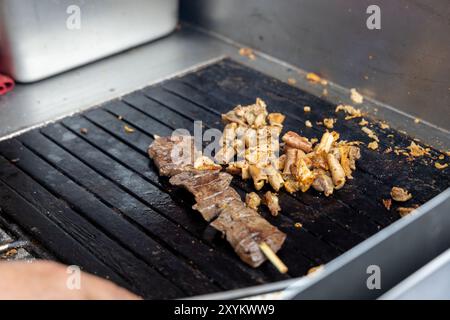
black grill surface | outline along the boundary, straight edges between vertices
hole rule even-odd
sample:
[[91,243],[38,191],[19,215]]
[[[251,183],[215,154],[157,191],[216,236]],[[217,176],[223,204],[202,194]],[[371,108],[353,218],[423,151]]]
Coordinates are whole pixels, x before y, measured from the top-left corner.
[[[193,131],[193,120],[202,120],[206,127],[222,128],[219,116],[239,104],[253,103],[258,96],[267,102],[270,111],[280,111],[287,115],[284,130],[293,130],[307,136],[320,138],[324,128],[314,124],[326,117],[338,117],[335,128],[341,135],[341,139],[371,142],[355,120],[346,121],[334,112],[335,105],[227,59],[194,72],[135,92],[87,111],[0,143],[0,203],[1,215],[19,226],[62,263],[79,265],[85,270],[111,280],[146,298],[177,298],[251,286],[304,275],[309,268],[328,262],[399,218],[395,203],[390,212],[383,206],[382,199],[387,199],[392,185],[406,187],[415,197],[403,206],[422,204],[449,186],[449,169],[439,170],[422,159],[410,162],[403,156],[381,152],[390,147],[399,146],[405,149],[412,139],[401,133],[374,125],[372,129],[380,136],[380,151],[372,151],[362,146],[362,157],[352,179],[329,199],[313,191],[292,195],[280,192],[282,215],[273,219],[263,207],[262,214],[289,236],[279,255],[289,268],[288,275],[281,275],[268,263],[257,269],[252,269],[240,261],[226,241],[208,227],[199,214],[190,208],[194,200],[190,195],[169,185],[167,179],[159,177],[146,152],[155,135],[170,135],[173,129],[186,128]],[[250,184],[235,178],[233,184],[242,195],[253,189]],[[305,128],[306,119],[313,121],[314,128]],[[312,113],[303,113],[303,105],[311,106]],[[125,125],[135,129],[132,133],[123,129]],[[293,227],[297,221],[304,225],[300,229]],[[432,150],[432,156],[437,157],[439,152]]]

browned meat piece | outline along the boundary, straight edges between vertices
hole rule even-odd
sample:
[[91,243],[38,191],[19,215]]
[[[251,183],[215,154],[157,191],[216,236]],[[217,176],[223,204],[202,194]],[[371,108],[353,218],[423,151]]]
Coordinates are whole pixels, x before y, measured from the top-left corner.
[[148,153],[159,170],[160,175],[165,176],[172,176],[184,171],[194,170],[194,162],[197,156],[197,152],[196,152],[193,138],[189,136],[172,136],[168,137],[157,137],[148,149]]
[[233,188],[229,187],[226,189],[196,203],[192,208],[200,212],[205,220],[209,222],[215,218],[220,214],[220,207],[234,200],[241,200],[240,196]]
[[279,204],[279,200],[275,193],[270,192],[272,191],[267,191],[264,196],[264,202],[267,206],[272,216],[278,216],[278,215],[281,210],[281,208]]
[[200,212],[206,221],[210,221],[216,217],[217,217],[220,212],[220,207],[232,200],[241,200],[240,196],[233,188],[229,187],[232,179],[231,175],[227,173],[223,173],[207,171],[188,171],[176,175],[169,180],[172,185],[181,186],[185,188],[194,195],[196,202],[197,202],[192,208]]
[[286,235],[260,216],[256,211],[245,206],[244,202],[235,200],[230,202],[224,206],[218,218],[210,224],[211,226],[222,232],[228,241],[243,261],[255,268],[261,265],[267,259],[258,245],[264,241],[275,253],[281,248],[285,240]]
[[407,190],[400,187],[396,187],[394,186],[391,191],[391,193],[390,193],[393,200],[400,202],[404,202],[409,200],[413,197],[412,196]]
[[332,178],[326,174],[327,173],[323,170],[317,170],[317,175],[312,185],[314,189],[325,194],[325,196],[328,196],[332,194],[334,190],[334,184]]
[[169,180],[172,185],[181,186],[185,188],[194,195],[196,201],[200,202],[214,196],[228,188],[233,177],[228,173],[213,171],[187,171],[174,176]]
[[360,152],[360,148],[356,146],[349,146],[349,152],[348,157],[349,155],[350,168],[353,170],[357,169],[356,168],[356,160],[360,159],[361,155]]
[[261,203],[261,199],[258,194],[254,193],[256,192],[252,192],[246,194],[245,202],[247,206],[248,207],[254,210],[257,210]]
[[293,148],[300,149],[306,152],[310,152],[312,149],[312,144],[305,138],[292,131],[288,131],[282,138],[283,142],[284,142],[289,146]]

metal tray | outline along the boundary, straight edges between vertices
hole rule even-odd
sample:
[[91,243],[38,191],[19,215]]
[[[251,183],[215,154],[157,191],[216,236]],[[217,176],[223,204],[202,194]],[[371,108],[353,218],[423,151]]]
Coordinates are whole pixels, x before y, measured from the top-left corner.
[[20,82],[30,82],[39,80],[149,41],[167,34],[175,29],[178,19],[178,0],[134,0],[130,1],[110,0],[93,0],[89,1],[75,0],[54,1],[50,0],[0,0],[0,72],[8,74]]

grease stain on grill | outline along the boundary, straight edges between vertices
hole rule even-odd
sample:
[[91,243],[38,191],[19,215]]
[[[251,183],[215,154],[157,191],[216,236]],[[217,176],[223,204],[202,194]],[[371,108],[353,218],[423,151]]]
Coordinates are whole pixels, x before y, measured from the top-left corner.
[[[168,135],[176,128],[185,128],[193,132],[193,120],[202,120],[206,128],[221,128],[220,115],[237,105],[251,103],[257,96],[266,101],[271,112],[283,112],[287,116],[284,129],[304,133],[308,136],[321,136],[324,127],[305,128],[305,120],[315,122],[333,116],[336,106],[289,85],[227,59],[194,72],[132,93],[82,113],[0,143],[0,211],[25,231],[57,259],[66,264],[77,264],[87,271],[109,279],[146,298],[178,298],[246,287],[305,275],[314,266],[325,264],[399,218],[394,207],[388,212],[380,200],[388,197],[391,185],[402,185],[414,194],[414,203],[424,203],[447,188],[450,180],[449,173],[415,161],[409,162],[394,155],[362,149],[362,158],[352,180],[328,199],[312,191],[293,195],[280,192],[280,200],[283,210],[280,216],[273,218],[265,207],[260,214],[287,234],[287,240],[279,255],[289,268],[289,275],[281,275],[267,262],[256,270],[246,266],[223,239],[191,207],[194,201],[188,192],[171,187],[166,178],[161,178],[147,155],[147,148],[155,135]],[[346,121],[338,114],[335,128],[343,139],[369,142],[356,121]],[[389,128],[382,131],[376,126],[372,128],[379,136],[394,135],[380,141],[380,151],[392,145],[409,146],[410,139]],[[254,189],[249,182],[234,178],[233,187],[243,196]],[[135,130],[133,134],[124,131],[124,124]],[[310,105],[312,112],[305,114],[302,108]]]

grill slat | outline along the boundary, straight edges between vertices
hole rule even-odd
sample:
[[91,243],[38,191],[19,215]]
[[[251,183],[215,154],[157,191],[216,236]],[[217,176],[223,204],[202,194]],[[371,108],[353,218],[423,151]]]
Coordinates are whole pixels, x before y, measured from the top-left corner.
[[[336,128],[343,139],[369,141],[355,121],[344,121],[342,115],[334,115],[334,105],[229,60],[225,60],[201,70],[133,93],[105,105],[0,143],[0,205],[2,212],[19,225],[64,263],[81,265],[85,270],[106,277],[148,298],[178,297],[244,287],[303,275],[310,267],[329,261],[398,218],[394,210],[387,212],[380,200],[389,197],[389,189],[396,184],[406,187],[412,192],[417,203],[423,203],[449,186],[449,175],[419,161],[409,163],[403,158],[362,149],[362,158],[352,180],[331,197],[326,198],[312,191],[295,195],[279,193],[283,214],[275,219],[263,207],[262,214],[272,223],[288,234],[288,239],[279,254],[289,267],[289,275],[281,275],[268,263],[255,270],[242,263],[228,244],[191,209],[193,199],[186,191],[174,189],[165,178],[160,178],[146,153],[154,135],[169,135],[173,129],[184,128],[193,131],[193,120],[203,120],[206,127],[222,128],[220,114],[229,110],[236,104],[253,103],[257,96],[267,101],[270,111],[280,111],[288,115],[285,128],[320,138],[324,128],[316,127],[309,129],[304,126],[304,120],[318,121],[326,117],[338,117]],[[382,130],[375,126],[373,130],[379,134],[383,148],[395,143],[405,148],[411,140],[392,130]],[[233,185],[241,195],[253,190],[250,183],[234,179]],[[312,114],[303,113],[303,105],[312,106]],[[125,133],[124,124],[136,129],[134,133]],[[294,222],[301,222],[304,227],[299,230],[294,228]],[[396,134],[392,142],[384,136],[390,133]],[[7,160],[19,158],[19,162],[10,164]],[[80,133],[81,128],[89,129],[87,134]]]

